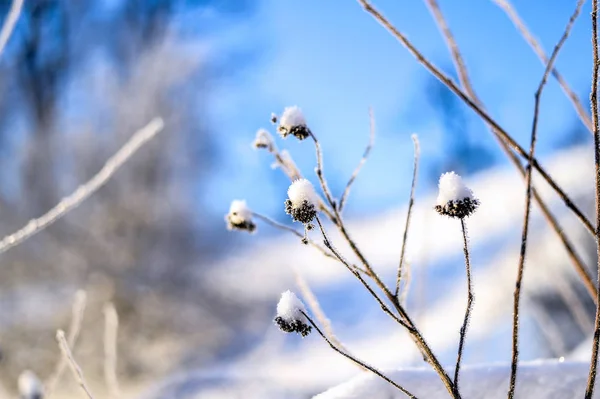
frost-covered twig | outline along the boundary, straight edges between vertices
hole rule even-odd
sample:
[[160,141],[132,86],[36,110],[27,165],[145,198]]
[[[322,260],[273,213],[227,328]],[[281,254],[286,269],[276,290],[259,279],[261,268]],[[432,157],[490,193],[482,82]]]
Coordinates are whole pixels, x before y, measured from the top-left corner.
[[0,31],[0,54],[2,54],[7,43],[12,33],[20,15],[24,1],[25,0],[13,0],[9,11],[4,22],[1,30]]
[[314,134],[310,132],[310,136],[313,140],[315,147],[316,153],[317,165],[315,171],[319,180],[322,190],[325,196],[327,201],[333,210],[335,211],[339,208],[335,201],[328,186],[327,182],[324,176],[323,167],[323,162],[322,149],[320,143]]
[[572,27],[580,11],[581,3],[578,3],[576,8],[569,21],[561,38],[555,47],[546,67],[542,78],[535,95],[535,101],[529,155],[529,160],[526,170],[526,197],[521,245],[517,276],[515,284],[513,312],[512,353],[510,381],[508,395],[509,399],[513,399],[516,386],[516,382],[518,362],[518,347],[520,296],[524,271],[531,206],[532,188],[532,165],[535,153],[535,148],[537,137],[537,130],[540,109],[539,111],[542,93],[547,81],[549,74],[552,69],[559,52],[568,37]]
[[374,144],[375,134],[375,121],[372,108],[370,106],[369,111],[370,129],[369,142],[367,146],[359,163],[355,169],[346,185],[343,193],[340,200],[339,205],[339,212],[342,212],[351,188],[351,187],[363,166],[367,160],[370,153]]
[[414,149],[414,156],[413,171],[411,187],[408,207],[402,244],[398,269],[395,292],[394,296],[398,297],[400,292],[400,288],[403,277],[403,268],[405,260],[405,252],[409,229],[412,211],[414,204],[415,193],[418,175],[418,168],[420,153],[420,149],[418,137],[415,133],[411,137],[413,141]]
[[87,385],[82,371],[80,367],[75,360],[67,342],[65,336],[64,331],[58,330],[56,334],[56,338],[58,342],[62,355],[67,361],[70,368],[75,379],[78,383],[89,399],[93,399],[93,396]]
[[598,35],[598,29],[597,25],[598,21],[598,0],[592,0],[592,36],[593,58],[593,69],[591,90],[590,97],[594,139],[595,167],[596,181],[595,179],[596,209],[596,238],[597,260],[597,273],[598,271],[597,283],[598,297],[597,295],[594,335],[590,367],[585,396],[585,399],[592,399],[595,384],[600,341],[600,131],[598,117],[598,76],[599,72]]
[[390,384],[402,392],[408,397],[414,399],[418,398],[400,385],[372,366],[360,360],[339,347],[335,344],[322,332],[314,321],[304,312],[302,312],[303,314],[312,326],[330,346],[334,350],[343,356],[347,358],[361,367],[365,369],[370,371]]
[[[80,332],[87,302],[87,293],[83,290],[77,290],[72,308],[72,316],[68,331],[68,338],[67,340],[70,347],[74,347]],[[45,398],[49,399],[54,392],[57,384],[60,380],[65,369],[68,363],[67,359],[64,357],[60,357],[54,371],[47,380],[45,384]]]
[[[491,0],[504,11],[526,41],[527,41],[544,65],[548,64],[548,58],[539,42],[531,33],[512,5],[509,0]],[[589,131],[593,133],[593,126],[591,120],[586,111],[584,106],[579,98],[556,68],[552,68],[551,72],[572,104],[581,121]],[[579,0],[577,6],[580,10],[586,0]]]
[[46,228],[53,223],[78,206],[107,182],[122,165],[141,147],[163,129],[164,124],[161,118],[155,118],[150,123],[140,130],[135,133],[125,145],[110,158],[107,161],[100,171],[87,182],[79,187],[72,193],[63,199],[56,205],[46,213],[38,218],[30,220],[24,227],[0,240],[0,254],[17,245]]
[[[576,271],[593,300],[596,301],[596,288],[592,278],[588,270],[580,256],[576,253],[573,245],[567,237],[555,216],[551,213],[547,205],[538,193],[535,187],[532,187],[532,194],[547,222],[559,237]],[[466,66],[453,35],[449,28],[439,7],[436,0],[426,0],[432,14],[434,17],[450,51],[458,74],[461,85],[474,103],[478,105],[481,109],[485,110],[484,106],[478,97],[470,81]],[[505,141],[501,139],[501,134],[495,131],[493,126],[488,124],[494,136],[505,153],[524,179],[526,178],[525,169],[522,165],[520,160]],[[590,230],[591,226],[589,219],[580,217],[581,222]]]
[[[368,13],[394,36],[428,71],[445,85],[464,102],[481,118],[492,127],[492,132],[505,142],[522,157],[527,159],[528,155],[524,148],[517,143],[491,116],[462,90],[456,84],[453,80],[430,62],[395,26],[366,0],[357,0]],[[533,163],[533,167],[539,172],[541,176],[552,188],[556,192],[567,207],[575,214],[588,230],[590,234],[594,234],[594,229],[591,223],[570,198],[538,162],[534,157]]]
[[110,392],[111,398],[117,398],[121,397],[121,393],[118,381],[116,369],[117,367],[117,337],[119,321],[117,312],[112,302],[105,305],[103,310],[105,318],[104,345],[104,375],[108,390]]

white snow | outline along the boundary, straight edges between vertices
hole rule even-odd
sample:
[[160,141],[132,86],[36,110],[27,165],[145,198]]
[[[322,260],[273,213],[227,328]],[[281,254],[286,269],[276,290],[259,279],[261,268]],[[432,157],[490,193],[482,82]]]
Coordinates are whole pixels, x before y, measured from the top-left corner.
[[282,129],[289,132],[293,127],[300,126],[307,126],[305,118],[301,110],[298,106],[291,106],[285,108],[283,113],[280,118],[279,125]]
[[450,201],[460,201],[466,199],[473,199],[473,193],[464,183],[461,176],[452,171],[442,174],[439,180],[439,191],[436,203],[441,206],[445,206]]
[[311,182],[306,179],[302,178],[294,181],[288,188],[288,197],[292,203],[292,207],[297,208],[302,207],[305,200],[310,204],[317,206],[318,202],[318,197],[315,191],[314,187]]
[[25,370],[19,375],[18,380],[18,387],[19,393],[21,398],[26,399],[33,399],[42,398],[43,388],[41,383],[37,376],[33,372],[29,370]]
[[277,305],[277,316],[283,319],[288,322],[299,321],[308,324],[306,318],[302,312],[306,312],[304,305],[300,299],[291,291],[288,290],[282,293],[279,301]]
[[274,142],[272,136],[266,129],[262,128],[257,131],[255,139],[252,144],[252,147],[256,149],[259,148],[272,148]]
[[252,212],[248,207],[245,200],[233,200],[231,203],[229,212],[226,216],[226,221],[228,221],[228,227],[230,227],[230,223],[235,225],[239,224],[243,224],[245,222],[251,221],[252,217]]
[[[571,363],[554,360],[543,360],[519,365],[515,397],[519,399],[567,399],[583,397],[585,389],[589,364],[585,363]],[[510,365],[490,365],[486,366],[464,367],[461,374],[460,386],[462,399],[497,399],[506,398],[508,390],[510,369]],[[406,395],[378,377],[366,372],[315,397],[312,399],[405,399]],[[432,371],[421,369],[407,369],[384,373],[419,398],[432,399],[445,399],[450,397],[437,375]]]

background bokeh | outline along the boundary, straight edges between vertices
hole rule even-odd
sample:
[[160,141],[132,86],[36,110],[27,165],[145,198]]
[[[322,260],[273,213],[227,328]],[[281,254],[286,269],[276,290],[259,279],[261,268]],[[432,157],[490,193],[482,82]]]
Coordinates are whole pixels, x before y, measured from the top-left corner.
[[[292,267],[305,274],[341,338],[378,365],[394,368],[421,364],[410,343],[380,312],[377,305],[334,263],[326,262],[292,237],[262,225],[253,236],[226,231],[223,217],[233,199],[246,199],[251,208],[289,225],[283,206],[288,182],[267,154],[250,148],[256,129],[271,127],[269,117],[290,105],[299,105],[325,150],[325,172],[333,192],[339,196],[368,143],[370,105],[374,111],[377,133],[374,150],[354,185],[345,214],[356,237],[389,281],[394,279],[411,181],[413,148],[410,135],[417,132],[422,146],[411,260],[414,276],[408,305],[419,317],[443,360],[452,363],[465,299],[462,255],[457,226],[437,219],[432,209],[439,174],[452,169],[466,177],[482,200],[482,210],[472,218],[471,238],[474,246],[475,285],[480,285],[466,363],[505,362],[510,359],[510,285],[516,271],[524,186],[487,129],[472,111],[429,74],[355,2],[248,0],[26,0],[14,33],[0,59],[0,233],[8,234],[48,209],[90,177],[136,131],[156,115],[165,119],[165,131],[145,147],[101,190],[74,212],[23,244],[2,255],[0,262],[0,381],[8,397],[15,396],[17,376],[26,368],[46,379],[59,357],[54,332],[68,325],[74,292],[85,289],[90,301],[75,354],[95,390],[103,393],[102,306],[112,300],[120,314],[118,375],[127,397],[203,397],[308,397],[359,372],[314,337],[302,340],[280,334],[271,321],[279,293],[294,286]],[[476,90],[492,116],[525,147],[529,140],[535,92],[544,67],[501,9],[490,0],[471,2],[439,1],[461,49]],[[591,332],[593,306],[552,233],[534,212],[533,243],[525,284],[523,360],[569,355]],[[592,211],[593,191],[591,137],[554,79],[550,79],[542,101],[537,154],[587,213]],[[381,0],[375,3],[429,58],[449,74],[456,77],[446,46],[424,2]],[[556,66],[586,105],[591,74],[590,5],[586,5],[557,61]],[[534,2],[518,0],[513,5],[549,54],[559,38],[576,4],[563,1]],[[589,266],[595,263],[594,244],[550,193],[547,197]],[[314,149],[309,142],[279,141],[313,183]],[[58,398],[77,394],[75,382],[65,375]],[[566,298],[575,298],[584,316],[577,319]],[[0,1],[0,15],[7,14],[11,1]]]

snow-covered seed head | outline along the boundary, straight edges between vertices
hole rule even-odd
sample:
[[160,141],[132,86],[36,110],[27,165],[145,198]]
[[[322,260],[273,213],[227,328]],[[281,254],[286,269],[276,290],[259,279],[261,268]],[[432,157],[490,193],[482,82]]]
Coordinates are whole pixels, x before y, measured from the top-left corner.
[[18,379],[18,383],[19,397],[22,399],[43,399],[43,386],[41,382],[38,378],[33,372],[29,370],[25,370],[19,375]]
[[251,233],[255,231],[256,226],[252,219],[252,212],[247,206],[245,200],[234,200],[231,204],[229,212],[225,217],[225,222],[226,220],[228,230],[243,230],[247,231]]
[[272,136],[267,130],[263,129],[259,129],[256,134],[255,140],[253,141],[252,145],[255,149],[259,149],[264,148],[270,150],[273,148],[274,141]]
[[279,122],[278,131],[284,139],[291,134],[299,140],[303,140],[310,136],[311,132],[307,126],[305,118],[300,108],[295,106],[285,108],[283,113],[280,118]]
[[306,225],[310,223],[317,215],[317,209],[318,197],[312,184],[307,179],[298,179],[291,184],[288,190],[288,198],[285,202],[285,212],[291,215],[293,220],[300,222]]
[[455,218],[462,219],[469,216],[475,212],[479,205],[479,201],[474,197],[472,192],[464,183],[459,175],[454,172],[448,172],[441,175],[439,182],[439,192],[435,209],[439,214]]
[[274,320],[281,331],[288,333],[296,332],[304,337],[310,333],[312,329],[305,315],[306,311],[305,307],[301,300],[292,292],[288,290],[282,294],[277,306],[277,313]]

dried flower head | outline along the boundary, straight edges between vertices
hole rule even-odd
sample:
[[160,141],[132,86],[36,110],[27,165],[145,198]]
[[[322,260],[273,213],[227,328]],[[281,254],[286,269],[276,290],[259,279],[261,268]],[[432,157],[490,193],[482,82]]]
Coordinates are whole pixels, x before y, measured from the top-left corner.
[[225,217],[225,222],[226,220],[228,230],[244,230],[253,233],[256,229],[256,225],[252,219],[252,212],[247,206],[245,200],[234,200],[231,204],[229,212]]
[[300,140],[304,140],[311,135],[310,129],[307,126],[305,118],[300,108],[296,106],[286,107],[279,121],[278,131],[284,139],[289,135],[292,135]]
[[309,324],[307,319],[304,314],[306,311],[304,305],[294,293],[288,290],[282,294],[277,306],[277,314],[274,320],[281,331],[288,333],[296,332],[304,337],[311,332],[312,328]]
[[285,202],[285,212],[291,215],[293,220],[308,225],[317,216],[317,209],[318,197],[312,184],[307,179],[298,179],[291,184],[288,190],[288,198]]
[[439,182],[439,192],[435,209],[439,214],[455,218],[463,219],[473,214],[479,205],[479,201],[474,197],[472,192],[463,182],[461,176],[453,172],[448,172],[441,175]]
[[278,120],[278,118],[276,114],[275,113],[271,113],[271,116],[270,120],[272,124],[276,124]]
[[18,383],[19,397],[23,399],[43,399],[43,386],[41,382],[38,378],[33,372],[29,370],[25,370],[19,375],[18,379]]
[[264,148],[269,150],[269,151],[273,148],[274,142],[273,138],[269,132],[265,129],[262,128],[257,131],[255,139],[252,144],[255,149],[260,149]]

